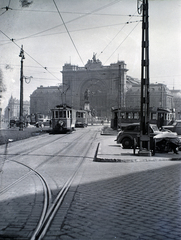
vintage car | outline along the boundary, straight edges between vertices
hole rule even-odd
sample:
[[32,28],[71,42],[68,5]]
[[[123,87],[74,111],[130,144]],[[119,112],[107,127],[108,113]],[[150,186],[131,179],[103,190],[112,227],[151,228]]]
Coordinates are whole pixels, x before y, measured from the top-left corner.
[[[118,144],[122,144],[123,148],[129,149],[134,147],[134,141],[139,142],[140,127],[140,124],[138,123],[135,123],[128,125],[124,130],[119,132],[115,141],[117,141]],[[150,136],[151,142],[153,141],[153,137],[158,134],[161,133],[162,133],[155,124],[150,124]],[[152,143],[151,144],[152,146]]]
[[175,132],[179,135],[181,135],[181,120],[175,120],[172,125],[162,126],[163,129],[169,130],[173,132]]

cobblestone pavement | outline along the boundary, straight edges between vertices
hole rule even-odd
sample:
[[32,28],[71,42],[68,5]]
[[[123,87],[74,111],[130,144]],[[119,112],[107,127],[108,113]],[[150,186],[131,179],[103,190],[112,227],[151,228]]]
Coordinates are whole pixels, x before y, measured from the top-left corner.
[[[45,240],[55,239],[66,240],[70,239],[85,240],[110,240],[114,239],[127,240],[164,240],[181,239],[181,166],[180,162],[163,161],[161,162],[107,163],[94,162],[90,161],[86,163],[82,178],[78,187],[71,190],[75,192],[73,201],[69,202],[69,198],[65,198],[65,204],[70,205],[63,221],[59,221],[59,231],[55,233],[51,228]],[[57,217],[62,217],[59,212]]]
[[[181,161],[170,161],[166,158],[164,161],[112,162],[97,162],[93,161],[93,153],[89,153],[81,170],[77,176],[67,196],[65,197],[63,206],[57,214],[55,220],[43,240],[69,240],[73,239],[80,240],[110,240],[114,239],[125,240],[181,240]],[[102,151],[103,154],[103,146],[108,146],[115,148],[115,144],[111,141],[107,145],[101,141]],[[122,155],[125,160],[127,155]]]

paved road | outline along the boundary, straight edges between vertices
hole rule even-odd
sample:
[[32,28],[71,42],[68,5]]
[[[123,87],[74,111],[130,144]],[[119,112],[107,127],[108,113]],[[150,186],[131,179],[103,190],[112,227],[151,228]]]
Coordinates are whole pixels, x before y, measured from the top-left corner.
[[[97,240],[110,240],[114,239],[127,240],[152,240],[181,239],[181,166],[180,162],[155,162],[125,163],[106,163],[94,162],[87,160],[85,167],[83,176],[78,186],[73,187],[71,191],[75,193],[73,201],[69,202],[69,198],[65,198],[65,204],[69,205],[67,212],[63,221],[58,218],[56,223],[59,227],[58,231],[54,231],[57,229],[54,224],[49,232],[48,236],[44,240],[53,239],[58,239],[65,240],[69,239],[86,240],[92,239]],[[58,215],[61,217],[61,210]]]
[[[105,144],[105,135],[98,135],[91,149],[87,154],[85,161],[82,167],[72,185],[47,234],[43,239],[46,240],[68,240],[72,239],[81,240],[110,240],[114,239],[127,240],[163,240],[170,239],[181,240],[181,161],[166,161],[116,162],[97,162],[93,161],[95,151],[98,142]],[[16,231],[19,223],[15,221],[13,226],[12,231]],[[2,237],[1,239],[11,239]],[[22,239],[31,239],[27,237]],[[5,200],[2,204],[6,204]],[[95,128],[95,131],[100,130]],[[110,147],[110,142],[107,143]],[[29,207],[33,206],[30,203]]]
[[[164,240],[181,239],[181,161],[170,161],[168,160],[160,161],[120,162],[94,162],[89,155],[83,169],[78,183],[73,186],[70,193],[65,199],[64,209],[59,211],[55,221],[47,235],[44,239],[47,240],[55,239],[66,240],[70,239],[85,240],[110,240],[114,239],[125,240]],[[99,136],[98,142],[105,144],[105,136]],[[110,140],[108,140],[108,146],[112,146]]]

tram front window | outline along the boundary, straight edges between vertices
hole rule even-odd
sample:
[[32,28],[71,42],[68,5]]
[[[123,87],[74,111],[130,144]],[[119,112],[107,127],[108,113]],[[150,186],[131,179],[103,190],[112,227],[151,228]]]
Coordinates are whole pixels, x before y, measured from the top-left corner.
[[66,111],[60,111],[59,113],[59,117],[62,118],[66,118]]

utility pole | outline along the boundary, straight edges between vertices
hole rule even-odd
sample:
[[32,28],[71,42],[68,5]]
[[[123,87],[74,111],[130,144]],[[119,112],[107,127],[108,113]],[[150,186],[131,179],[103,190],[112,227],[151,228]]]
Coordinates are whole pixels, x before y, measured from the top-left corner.
[[122,103],[121,101],[122,95],[121,80],[122,80],[121,77],[121,66],[119,63],[119,67],[118,82],[118,117],[117,128],[118,130],[121,126],[121,109]]
[[20,110],[19,125],[19,131],[23,131],[23,60],[25,59],[24,54],[23,46],[22,44],[20,52],[19,57],[21,57],[21,63],[20,78]]
[[142,155],[151,156],[150,145],[150,137],[149,124],[150,120],[149,101],[149,36],[148,5],[148,0],[137,0],[138,6],[138,13],[141,14],[142,12],[142,51],[141,72],[141,98],[140,129],[140,146],[139,155]]

